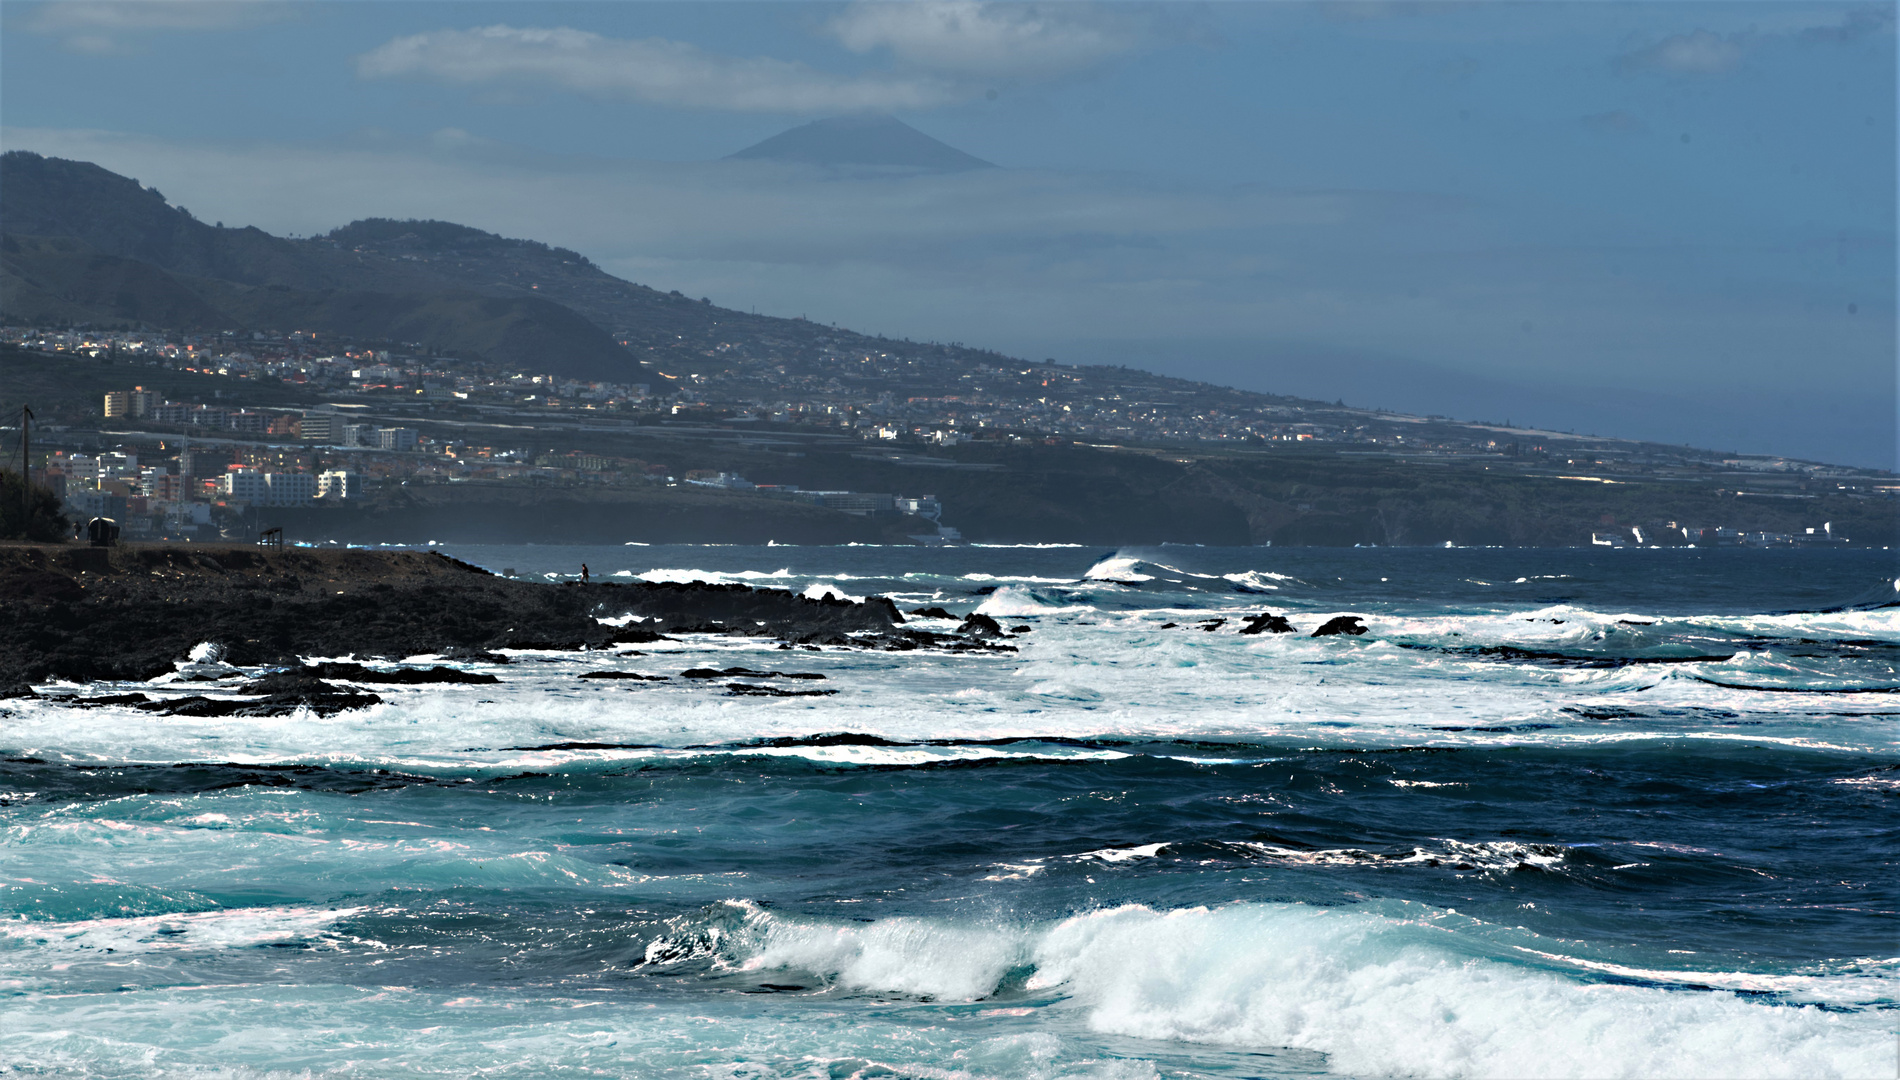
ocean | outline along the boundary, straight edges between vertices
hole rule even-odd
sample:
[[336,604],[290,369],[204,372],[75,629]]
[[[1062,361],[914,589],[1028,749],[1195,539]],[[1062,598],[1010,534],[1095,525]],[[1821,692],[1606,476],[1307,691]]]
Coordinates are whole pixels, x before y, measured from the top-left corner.
[[[561,581],[587,563],[596,581],[722,581],[985,613],[1013,629],[1014,653],[884,652],[699,635],[599,652],[514,654],[495,685],[375,686],[384,704],[327,717],[202,718],[0,701],[0,1073],[110,1077],[1224,1078],[1283,1077],[1892,1077],[1899,1066],[1900,571],[1890,551],[954,547],[446,547],[452,556]],[[1271,611],[1298,631],[1242,635],[1245,617]],[[1309,636],[1342,613],[1362,618],[1364,635]],[[823,677],[684,678],[695,667]],[[204,649],[180,673],[228,675]],[[603,669],[666,679],[579,679]]]

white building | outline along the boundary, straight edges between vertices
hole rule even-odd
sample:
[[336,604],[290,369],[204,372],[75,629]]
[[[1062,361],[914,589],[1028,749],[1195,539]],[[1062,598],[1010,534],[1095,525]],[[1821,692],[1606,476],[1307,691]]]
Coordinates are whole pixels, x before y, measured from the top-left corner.
[[145,467],[140,470],[139,491],[156,502],[166,503],[179,501],[187,497],[189,490],[189,478],[173,474],[165,467]]
[[296,506],[307,505],[315,499],[317,490],[316,477],[308,473],[267,473],[268,496],[267,503],[274,506]]
[[266,474],[249,469],[232,469],[219,478],[219,490],[226,498],[253,503],[266,503],[270,498],[270,482]]
[[357,474],[345,471],[330,471],[320,474],[316,479],[316,497],[323,499],[349,499],[358,498],[362,495],[360,480]]

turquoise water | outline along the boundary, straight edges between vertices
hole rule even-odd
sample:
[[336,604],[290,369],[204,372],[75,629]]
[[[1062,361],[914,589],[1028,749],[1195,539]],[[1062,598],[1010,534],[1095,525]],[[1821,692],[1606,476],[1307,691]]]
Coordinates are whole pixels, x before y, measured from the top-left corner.
[[[11,701],[0,707],[0,1068],[53,1075],[624,1076],[687,1077],[1892,1076],[1897,975],[1900,614],[1889,552],[767,548],[450,548],[494,569],[612,580],[728,580],[986,612],[1023,632],[999,655],[784,649],[769,640],[691,637],[608,653],[519,653],[494,685],[375,687],[385,704],[336,717],[194,718]],[[821,674],[826,696],[768,698],[677,675],[703,665]],[[1362,616],[1365,636],[1238,635],[1239,617],[1269,609],[1307,632],[1338,613]],[[598,668],[671,676],[665,682],[578,679]],[[227,675],[205,652],[181,669]]]

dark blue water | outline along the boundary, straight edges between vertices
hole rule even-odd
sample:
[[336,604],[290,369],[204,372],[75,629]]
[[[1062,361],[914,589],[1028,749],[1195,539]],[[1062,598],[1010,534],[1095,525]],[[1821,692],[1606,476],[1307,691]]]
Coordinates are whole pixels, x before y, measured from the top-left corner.
[[[779,650],[774,642],[705,637],[608,654],[521,654],[496,686],[398,688],[376,709],[329,718],[201,719],[11,703],[4,731],[0,1065],[82,1075],[195,1075],[221,1068],[370,1076],[1300,1076],[1892,1075],[1900,897],[1899,610],[1889,552],[1376,551],[623,547],[455,549],[457,556],[522,573],[708,579],[896,598],[1028,627],[1002,655]],[[744,697],[676,674],[710,662],[822,673],[829,697]],[[1241,615],[1284,613],[1302,633],[1240,635]],[[1307,632],[1339,613],[1360,615],[1367,634],[1314,639]],[[675,677],[663,682],[577,680],[599,667]]]

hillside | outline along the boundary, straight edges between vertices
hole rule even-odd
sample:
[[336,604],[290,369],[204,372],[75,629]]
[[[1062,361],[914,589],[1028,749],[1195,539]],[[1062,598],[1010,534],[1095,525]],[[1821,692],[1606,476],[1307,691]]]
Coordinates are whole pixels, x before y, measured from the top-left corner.
[[[157,191],[90,164],[13,151],[0,156],[0,219],[17,246],[0,294],[0,313],[18,322],[33,317],[165,325],[147,316],[160,310],[191,314],[174,281],[218,313],[226,328],[246,330],[309,328],[419,344],[436,351],[473,353],[493,361],[576,378],[645,381],[656,373],[695,377],[694,389],[704,395],[744,398],[778,387],[832,383],[872,397],[886,393],[908,397],[964,393],[972,372],[1022,363],[997,353],[954,345],[891,340],[790,318],[751,314],[615,278],[572,251],[445,222],[365,219],[308,240],[278,238],[256,229],[207,225]],[[91,289],[66,296],[37,284],[65,275],[42,245],[21,238],[76,241],[100,255],[147,264],[123,269],[144,284],[136,290]],[[1170,393],[1208,393],[1254,403],[1294,403],[1293,399],[1241,392],[1139,372],[1102,368],[1130,388]],[[575,313],[605,335],[596,336],[538,304],[469,314],[468,296],[551,303]],[[329,303],[295,293],[391,293],[411,298],[403,304]],[[1022,375],[1022,390],[1042,380]],[[627,351],[608,351],[609,338]]]
[[[1597,531],[1663,522],[1799,535],[1830,520],[1861,544],[1896,536],[1894,487],[1865,470],[1373,410],[1237,390],[1120,367],[1053,365],[955,345],[876,338],[805,321],[747,314],[611,277],[579,253],[447,222],[363,219],[307,241],[205,224],[136,182],[91,165],[14,152],[0,159],[0,315],[13,324],[136,323],[169,329],[311,330],[412,354],[459,387],[455,399],[432,400],[328,373],[303,381],[320,346],[242,334],[241,348],[303,354],[296,364],[218,383],[153,362],[134,371],[59,354],[68,344],[40,342],[6,350],[5,406],[30,402],[44,419],[71,426],[74,447],[109,443],[84,431],[99,422],[100,393],[135,382],[177,399],[278,408],[337,400],[366,418],[418,428],[436,444],[499,445],[523,460],[582,453],[630,463],[621,491],[571,489],[530,511],[517,492],[474,484],[323,520],[351,540],[428,527],[459,536],[606,532],[666,536],[868,536],[856,525],[756,498],[638,490],[644,476],[723,472],[811,490],[938,494],[949,522],[974,539],[1023,541],[1347,544],[1575,544]],[[553,401],[506,371],[650,385],[652,396],[617,389]],[[400,464],[427,487],[431,476],[475,466],[420,458]],[[488,361],[486,373],[444,357]]]
[[226,322],[229,317],[166,271],[141,260],[103,253],[78,239],[8,235],[0,236],[0,309],[21,322],[58,324],[111,321],[175,328],[216,327]]

